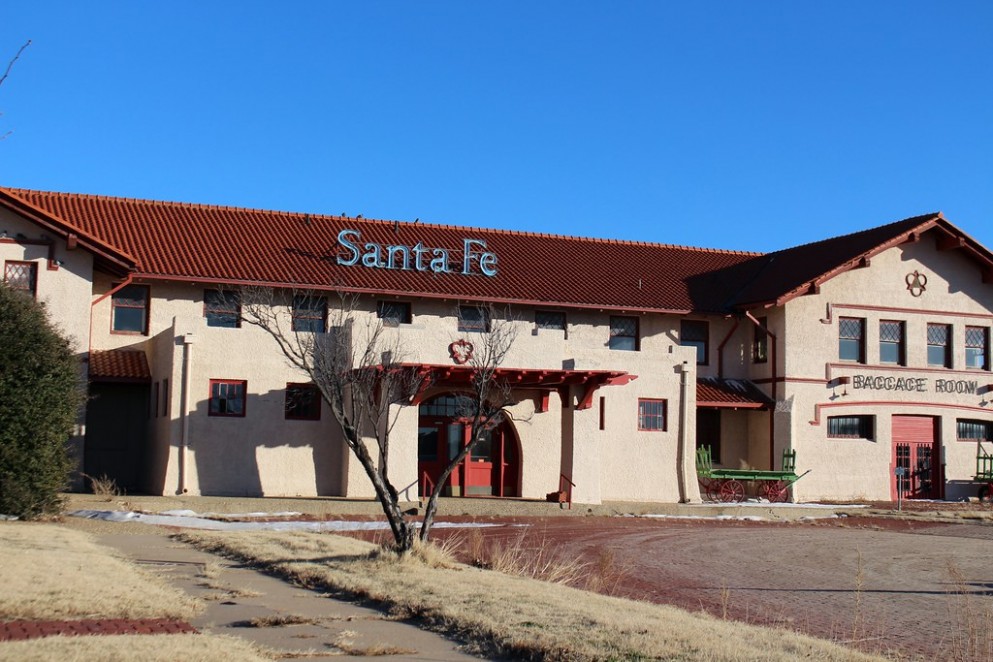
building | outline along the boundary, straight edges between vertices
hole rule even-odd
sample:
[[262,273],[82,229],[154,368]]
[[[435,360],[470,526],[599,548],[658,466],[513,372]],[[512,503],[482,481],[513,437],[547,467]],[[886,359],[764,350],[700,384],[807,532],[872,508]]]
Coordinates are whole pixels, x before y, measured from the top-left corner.
[[[992,438],[990,329],[993,324],[993,254],[936,213],[794,248],[763,254],[469,228],[0,188],[0,252],[7,284],[33,293],[74,341],[87,367],[90,400],[75,443],[86,475],[108,475],[128,490],[157,494],[370,496],[371,485],[343,444],[331,416],[263,331],[241,323],[226,293],[248,284],[358,295],[363,318],[383,321],[413,352],[411,360],[437,372],[432,387],[398,412],[390,476],[413,501],[420,481],[465,434],[449,406],[465,375],[460,352],[488,322],[478,304],[509,307],[521,331],[503,367],[515,378],[514,418],[456,472],[449,493],[543,498],[564,476],[573,482],[575,502],[698,500],[693,448],[708,445],[719,467],[777,469],[783,448],[797,450],[797,472],[811,471],[792,487],[794,500],[894,498],[894,468],[910,470],[909,496],[973,496],[976,443]],[[286,312],[307,332],[327,330],[326,305],[289,301]]]

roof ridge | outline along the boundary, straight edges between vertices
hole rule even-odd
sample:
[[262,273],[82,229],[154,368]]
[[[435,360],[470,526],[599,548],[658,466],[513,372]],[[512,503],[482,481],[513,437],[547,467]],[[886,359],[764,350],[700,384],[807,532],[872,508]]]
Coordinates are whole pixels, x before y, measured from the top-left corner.
[[724,255],[731,255],[755,257],[767,254],[760,252],[691,246],[667,243],[581,236],[508,229],[488,228],[477,226],[422,222],[418,219],[414,221],[394,219],[378,219],[355,216],[302,212],[202,203],[172,201],[143,198],[29,189],[10,187],[0,187],[1,190],[25,194],[39,194],[71,199],[87,199],[96,201],[136,203],[175,208],[238,212],[247,212],[315,220],[325,219],[343,221],[361,221],[374,224],[404,225],[448,230],[479,231],[499,235],[519,236],[595,243],[672,249]]
[[894,226],[919,219],[921,219],[919,225],[938,218],[944,218],[942,212],[938,211],[909,217],[899,220],[847,233],[824,238],[784,248],[765,254],[771,256],[785,252],[831,241],[848,238],[865,233],[879,231],[891,226]]

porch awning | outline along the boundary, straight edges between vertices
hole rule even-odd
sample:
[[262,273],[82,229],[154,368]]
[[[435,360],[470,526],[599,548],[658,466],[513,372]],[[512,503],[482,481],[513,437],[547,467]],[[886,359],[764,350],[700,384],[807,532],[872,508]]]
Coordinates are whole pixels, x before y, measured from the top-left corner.
[[91,382],[146,383],[151,383],[151,376],[146,356],[143,351],[127,350],[107,350],[105,351],[91,351],[89,358],[89,378]]
[[[575,409],[588,409],[591,405],[594,392],[601,386],[616,385],[624,385],[638,377],[623,371],[569,370],[510,368],[495,368],[493,376],[494,381],[516,388],[527,388],[565,393],[566,389],[573,386],[579,386],[582,390]],[[412,398],[411,404],[419,404],[429,386],[449,386],[453,387],[468,386],[477,370],[471,366],[458,366],[427,364],[401,364],[406,368],[417,368],[420,373],[428,378],[424,380],[424,388]]]
[[747,409],[769,409],[773,404],[771,399],[763,393],[750,380],[709,378],[697,378],[697,407]]

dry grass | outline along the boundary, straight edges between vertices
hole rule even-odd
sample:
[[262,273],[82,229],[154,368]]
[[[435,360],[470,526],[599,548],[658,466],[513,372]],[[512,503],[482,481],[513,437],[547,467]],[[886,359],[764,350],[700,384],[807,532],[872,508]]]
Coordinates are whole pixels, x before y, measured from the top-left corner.
[[972,597],[976,587],[969,583],[961,571],[953,562],[949,561],[947,568],[948,575],[955,588],[956,602],[953,612],[959,625],[947,634],[950,640],[945,644],[950,654],[949,659],[958,660],[993,660],[993,609]]
[[132,635],[53,637],[31,640],[0,643],[0,662],[89,662],[97,659],[103,662],[131,662],[136,659],[145,662],[174,662],[179,659],[188,662],[260,662],[273,659],[244,640],[227,637],[186,634],[170,634],[166,635]]
[[91,490],[95,496],[102,497],[108,502],[121,495],[122,493],[115,480],[105,475],[98,477],[94,477],[84,473],[83,475],[90,483]]
[[275,614],[269,616],[257,617],[250,620],[237,622],[232,625],[238,627],[265,628],[318,623],[320,619],[293,614]]
[[14,523],[0,523],[0,584],[3,588],[3,598],[0,602],[0,619],[142,618],[163,617],[186,619],[200,611],[199,602],[166,585],[158,578],[115,556],[111,550],[98,545],[84,533],[49,524]]
[[367,646],[363,646],[355,643],[354,639],[359,635],[356,632],[347,630],[340,633],[331,644],[345,655],[355,656],[372,657],[396,655],[415,655],[417,651],[411,649],[407,649],[397,646],[378,643]]
[[432,567],[415,556],[401,557],[376,552],[373,544],[328,534],[263,532],[233,534],[201,532],[182,535],[183,539],[205,549],[252,561],[307,584],[377,601],[397,613],[420,617],[433,626],[468,641],[479,653],[525,659],[570,660],[658,659],[697,661],[739,660],[858,660],[879,659],[827,642],[784,630],[768,629],[685,612],[674,608],[631,601],[578,590],[567,586],[506,575],[468,566]]

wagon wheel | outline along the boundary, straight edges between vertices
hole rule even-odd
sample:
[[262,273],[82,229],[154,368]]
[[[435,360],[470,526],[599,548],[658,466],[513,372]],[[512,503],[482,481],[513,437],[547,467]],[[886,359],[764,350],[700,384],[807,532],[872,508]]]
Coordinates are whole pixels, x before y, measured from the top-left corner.
[[718,487],[719,481],[715,479],[701,477],[699,480],[701,487],[708,501],[717,501],[719,497],[719,489]]
[[779,503],[786,502],[788,498],[788,493],[789,483],[782,480],[770,481],[763,483],[760,491],[762,496],[772,503]]
[[980,487],[978,496],[981,504],[989,506],[993,506],[993,483]]
[[725,503],[736,502],[740,502],[744,500],[744,487],[740,481],[733,479],[728,479],[721,482],[720,489],[720,500]]

